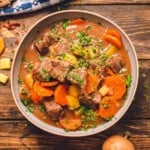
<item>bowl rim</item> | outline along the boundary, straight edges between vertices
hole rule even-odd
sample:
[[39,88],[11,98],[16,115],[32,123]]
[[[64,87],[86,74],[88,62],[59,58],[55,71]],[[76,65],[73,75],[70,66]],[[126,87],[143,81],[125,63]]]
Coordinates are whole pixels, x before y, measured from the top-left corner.
[[[14,56],[13,63],[12,61],[11,78],[11,89],[13,97],[14,100],[18,108],[25,118],[28,120],[37,127],[49,133],[50,133],[61,136],[70,137],[82,137],[96,134],[108,129],[118,122],[125,114],[127,111],[132,102],[137,88],[139,75],[138,61],[135,49],[131,41],[125,32],[115,23],[109,19],[99,14],[85,10],[80,10],[72,9],[70,10],[63,10],[58,12],[54,12],[45,16],[40,19],[33,25],[32,26],[23,37],[20,42],[17,48],[17,50]],[[15,67],[15,62],[17,58],[17,56],[23,41],[27,38],[26,37],[34,28],[36,26],[41,22],[48,18],[53,16],[62,14],[63,13],[83,13],[87,15],[92,15],[97,17],[101,19],[114,26],[123,34],[130,46],[134,57],[135,65],[135,80],[134,85],[132,89],[132,94],[129,98],[125,108],[125,103],[124,106],[117,112],[120,112],[119,116],[118,113],[112,119],[112,120],[103,124],[108,124],[104,126],[104,128],[101,127],[101,128],[96,127],[96,129],[90,129],[86,131],[71,131],[67,132],[63,131],[61,133],[61,130],[65,130],[63,129],[60,130],[57,127],[52,127],[52,130],[50,130],[46,127],[51,126],[49,125],[44,122],[40,120],[38,121],[41,122],[42,122],[43,126],[40,126],[37,121],[31,119],[27,113],[27,112],[24,111],[18,102],[14,91],[14,85],[13,87],[14,77],[14,73],[13,71]],[[59,131],[56,132],[56,130],[59,130]],[[127,100],[128,99],[124,100],[127,101]],[[72,18],[74,18],[73,16]],[[100,126],[102,126],[101,124]],[[54,128],[54,132],[53,130]],[[132,84],[133,86],[133,83]]]

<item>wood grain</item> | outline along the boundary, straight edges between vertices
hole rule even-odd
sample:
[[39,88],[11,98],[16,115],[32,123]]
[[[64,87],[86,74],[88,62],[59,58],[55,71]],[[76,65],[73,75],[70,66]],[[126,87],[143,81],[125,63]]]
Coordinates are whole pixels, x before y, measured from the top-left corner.
[[[85,146],[87,150],[99,150],[102,144],[107,137],[112,135],[114,134],[118,134],[123,135],[123,134],[126,130],[130,131],[132,135],[131,136],[130,140],[136,145],[136,150],[145,149],[149,148],[150,132],[150,120],[139,120],[133,121],[135,120],[129,120],[127,121],[122,119],[122,120],[108,130],[104,132],[91,136],[79,138],[75,138],[59,137],[58,136],[47,133],[35,127],[25,120],[26,121],[6,121],[0,122],[0,127],[3,129],[8,129],[6,130],[2,130],[0,136],[0,148],[6,148],[25,149],[38,149],[59,150],[65,150],[63,149],[72,150],[85,150]],[[83,141],[85,142],[80,142]],[[140,140],[140,145],[139,143]]]
[[73,4],[146,4],[150,3],[150,0],[74,0],[70,3]]

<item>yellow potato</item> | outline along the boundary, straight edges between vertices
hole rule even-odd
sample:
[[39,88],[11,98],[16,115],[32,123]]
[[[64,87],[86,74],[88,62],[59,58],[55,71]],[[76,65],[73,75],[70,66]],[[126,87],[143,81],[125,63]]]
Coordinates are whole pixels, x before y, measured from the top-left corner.
[[106,55],[110,56],[116,53],[117,52],[117,48],[116,47],[112,45],[112,47],[111,45],[105,53]]
[[28,73],[25,77],[24,82],[26,86],[30,89],[32,89],[33,83],[34,81],[31,73]]
[[9,58],[1,58],[0,61],[0,69],[10,69],[11,67],[11,59]]
[[105,85],[104,85],[99,89],[99,93],[103,96],[107,95],[109,91],[109,88]]
[[0,73],[0,82],[5,84],[8,80],[9,77],[6,75],[2,73]]
[[79,95],[79,88],[75,85],[70,85],[68,91],[69,95],[76,97],[80,96]]
[[70,95],[66,95],[67,103],[70,110],[73,110],[79,107],[80,107],[79,99]]

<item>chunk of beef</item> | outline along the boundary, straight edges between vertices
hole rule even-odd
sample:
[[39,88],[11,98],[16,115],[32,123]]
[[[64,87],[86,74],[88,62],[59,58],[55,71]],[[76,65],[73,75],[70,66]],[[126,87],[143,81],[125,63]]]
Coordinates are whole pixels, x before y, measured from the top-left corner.
[[90,108],[94,109],[94,110],[98,109],[100,101],[101,101],[101,96],[99,92],[95,92],[95,93],[90,94],[92,95],[86,95],[85,93],[81,93],[83,94],[79,96],[79,98],[80,102]]
[[51,62],[49,59],[45,59],[45,60],[41,62],[37,62],[35,63],[32,71],[33,73],[33,78],[37,79],[35,80],[44,81],[49,81],[50,79],[50,72],[52,67]]
[[101,59],[99,57],[92,59],[88,59],[87,61],[89,64],[89,68],[93,70],[94,70],[95,74],[97,74],[100,79],[103,79],[105,75],[105,66]]
[[106,61],[107,66],[111,68],[114,73],[117,73],[123,68],[124,64],[123,60],[122,59],[119,55],[115,55],[111,57]]
[[69,71],[71,67],[69,63],[62,60],[60,61],[61,60],[47,59],[49,58],[45,59],[40,63],[39,62],[34,65],[33,71],[33,75],[37,80],[42,81],[49,81],[50,77],[52,77],[62,82],[64,81],[66,76],[67,76],[68,72]]
[[101,57],[98,57],[94,58],[85,60],[90,64],[89,67],[93,69],[97,67],[99,67],[103,65],[103,63],[101,59],[99,58]]
[[87,68],[85,67],[77,67],[79,68],[75,68],[70,71],[67,76],[67,78],[71,83],[80,85],[81,87],[85,87],[86,83],[87,72]]
[[61,60],[52,60],[51,62],[52,66],[52,70],[51,70],[50,74],[53,78],[57,78],[59,81],[63,82],[64,81],[66,76],[67,76],[68,73],[71,68],[70,62],[69,64],[68,62]]
[[53,37],[52,36],[44,35],[39,41],[35,42],[34,41],[34,46],[37,51],[42,55],[46,54],[48,52],[49,48],[49,46],[53,44],[55,41]]
[[65,53],[70,53],[71,52],[70,49],[71,44],[68,40],[64,39],[62,39],[54,45],[54,52],[53,52],[55,56],[61,55]]
[[49,116],[54,120],[57,120],[58,119],[60,115],[63,110],[63,108],[58,104],[54,101],[53,100],[51,101],[43,101],[43,103]]

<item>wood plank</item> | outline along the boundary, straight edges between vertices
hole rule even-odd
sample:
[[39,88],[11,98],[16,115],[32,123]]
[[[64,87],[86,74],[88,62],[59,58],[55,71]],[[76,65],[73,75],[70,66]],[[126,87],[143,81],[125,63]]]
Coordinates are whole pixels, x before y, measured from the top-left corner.
[[150,3],[150,1],[148,0],[74,0],[70,3],[73,4],[75,5],[76,4],[146,4]]
[[136,148],[136,150],[146,149],[150,148],[150,141],[149,143],[150,137],[150,120],[121,120],[115,125],[106,131],[103,132],[95,135],[86,137],[78,138],[72,138],[62,137],[50,134],[43,131],[30,124],[29,122],[25,121],[0,121],[0,125],[1,129],[8,129],[6,130],[2,130],[0,134],[0,149],[4,148],[25,149],[34,149],[38,150],[39,149],[60,150],[65,150],[63,149],[72,150],[85,150],[85,146],[87,150],[99,150],[102,144],[106,138],[112,135],[116,134],[123,135],[123,134],[127,129],[130,133],[131,131],[131,136],[130,140],[135,144]]

